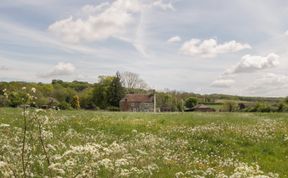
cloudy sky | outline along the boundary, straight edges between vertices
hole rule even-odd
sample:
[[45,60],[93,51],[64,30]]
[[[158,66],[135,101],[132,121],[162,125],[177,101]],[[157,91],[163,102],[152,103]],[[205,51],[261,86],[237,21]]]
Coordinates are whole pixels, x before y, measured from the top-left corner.
[[96,82],[99,75],[113,75],[117,71],[127,71],[138,73],[152,88],[161,89],[166,88],[199,93],[220,93],[253,96],[288,96],[288,1],[284,0],[161,0],[27,0],[1,0],[0,7],[0,81],[24,81],[49,82],[53,79],[76,80]]

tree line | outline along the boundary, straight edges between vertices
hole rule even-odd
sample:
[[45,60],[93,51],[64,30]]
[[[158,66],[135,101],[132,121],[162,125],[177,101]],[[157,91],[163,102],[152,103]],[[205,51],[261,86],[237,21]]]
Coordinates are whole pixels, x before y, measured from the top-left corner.
[[[119,102],[127,93],[149,94],[149,86],[139,75],[131,72],[125,72],[121,73],[117,72],[115,75],[109,76],[99,76],[97,83],[92,83],[77,81],[67,82],[60,80],[54,80],[50,83],[12,82],[0,82],[0,107],[18,107],[22,105],[27,97],[27,93],[32,92],[31,89],[35,89],[37,91],[32,95],[37,98],[30,106],[46,108],[73,109],[81,109],[100,110],[119,111]],[[162,111],[167,111],[176,112],[191,108],[198,104],[205,104],[217,109],[218,111],[231,112],[288,112],[288,99],[281,98],[244,97],[218,94],[206,95],[202,95],[189,92],[184,92],[165,90],[165,91],[156,91],[157,101],[157,107]]]

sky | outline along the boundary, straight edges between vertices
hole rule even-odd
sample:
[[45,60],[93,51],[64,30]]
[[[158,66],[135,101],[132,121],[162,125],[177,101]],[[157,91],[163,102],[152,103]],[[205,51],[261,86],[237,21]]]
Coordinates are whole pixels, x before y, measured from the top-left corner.
[[17,81],[50,82],[53,78],[68,81],[78,80],[96,83],[99,75],[113,75],[118,71],[122,72],[127,71],[139,74],[141,78],[145,80],[151,88],[162,90],[166,89],[207,94],[217,93],[247,96],[288,96],[288,1],[283,0],[159,0],[26,0],[1,0],[0,7],[0,81]]

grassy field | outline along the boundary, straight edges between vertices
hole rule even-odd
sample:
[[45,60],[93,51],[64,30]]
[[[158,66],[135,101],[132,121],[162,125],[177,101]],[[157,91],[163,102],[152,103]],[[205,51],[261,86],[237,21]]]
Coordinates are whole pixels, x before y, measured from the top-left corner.
[[[36,130],[29,122],[26,150],[27,156],[27,173],[28,177],[91,177],[212,177],[267,177],[288,177],[288,114],[214,113],[118,113],[83,111],[47,111],[38,115],[34,118],[43,121],[41,136],[46,153],[38,145]],[[20,109],[8,109],[0,108],[0,177],[18,177],[23,176],[21,161],[21,155],[23,131],[23,117]],[[49,164],[45,161],[49,158]]]

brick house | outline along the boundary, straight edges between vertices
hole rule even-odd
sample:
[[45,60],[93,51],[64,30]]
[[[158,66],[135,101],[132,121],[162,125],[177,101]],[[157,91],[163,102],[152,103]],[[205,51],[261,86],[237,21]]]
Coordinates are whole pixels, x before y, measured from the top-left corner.
[[154,93],[152,94],[147,95],[143,94],[127,94],[120,102],[120,111],[129,112],[155,112],[156,110],[156,98]]

